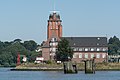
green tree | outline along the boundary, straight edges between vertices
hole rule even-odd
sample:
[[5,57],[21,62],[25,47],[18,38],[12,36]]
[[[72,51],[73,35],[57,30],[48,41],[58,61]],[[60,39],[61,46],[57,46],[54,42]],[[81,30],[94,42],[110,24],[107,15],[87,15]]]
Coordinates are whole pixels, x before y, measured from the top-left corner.
[[56,53],[56,60],[63,61],[67,61],[72,59],[73,55],[73,51],[71,47],[69,45],[69,41],[64,38],[62,40],[61,38],[61,42],[60,40],[58,44],[58,49]]
[[113,38],[112,36],[109,40],[108,45],[108,54],[111,55],[118,55],[120,52],[120,42],[119,37],[118,39],[115,35]]
[[22,40],[20,39],[16,39],[12,42],[16,43],[15,42],[21,43]]
[[37,47],[38,46],[36,42],[32,40],[28,41],[24,41],[23,46],[27,49],[31,51],[34,51]]
[[32,52],[30,58],[29,56],[29,61],[32,62],[34,62],[36,58],[37,57],[41,57],[42,55],[42,53],[40,52]]
[[[29,60],[29,61],[33,62],[33,60],[31,59],[35,58],[35,56],[41,55],[41,53],[37,53],[34,51],[30,51],[29,48],[27,47],[30,45],[25,44],[28,46],[25,47],[22,45],[25,43],[21,43],[21,40],[19,39],[15,39],[15,40],[10,42],[6,41],[7,42],[1,42],[0,40],[0,65],[5,66],[15,66],[17,59],[17,54],[20,53],[20,55],[25,55]],[[34,42],[36,41],[28,41],[28,44],[31,44],[30,47],[32,46],[32,48],[30,48],[30,49],[35,50],[36,48],[37,43]]]

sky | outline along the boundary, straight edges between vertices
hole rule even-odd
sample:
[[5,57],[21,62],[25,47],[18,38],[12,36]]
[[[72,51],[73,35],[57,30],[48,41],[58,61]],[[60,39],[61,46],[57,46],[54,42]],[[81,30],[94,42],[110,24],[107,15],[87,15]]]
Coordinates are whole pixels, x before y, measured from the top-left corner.
[[120,38],[120,0],[0,0],[0,41],[12,41],[15,39],[20,39],[24,41],[29,40],[33,40],[37,42],[39,44],[41,44],[41,42],[47,39],[47,22],[50,12],[54,10],[59,11],[59,13],[61,17],[63,29],[63,36],[68,37],[66,36],[71,37],[75,36],[78,37],[93,37],[95,36],[109,37],[107,38],[112,37],[115,35],[119,38]]

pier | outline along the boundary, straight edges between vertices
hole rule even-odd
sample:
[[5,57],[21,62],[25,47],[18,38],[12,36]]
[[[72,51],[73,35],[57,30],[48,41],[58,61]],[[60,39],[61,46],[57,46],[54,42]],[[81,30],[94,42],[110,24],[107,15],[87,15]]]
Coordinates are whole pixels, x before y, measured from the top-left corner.
[[63,63],[64,69],[64,73],[67,74],[71,74],[78,73],[77,67],[76,63],[72,63],[70,60],[69,62],[65,62]]
[[84,60],[85,66],[85,74],[95,74],[95,64],[94,59],[90,59],[92,60]]

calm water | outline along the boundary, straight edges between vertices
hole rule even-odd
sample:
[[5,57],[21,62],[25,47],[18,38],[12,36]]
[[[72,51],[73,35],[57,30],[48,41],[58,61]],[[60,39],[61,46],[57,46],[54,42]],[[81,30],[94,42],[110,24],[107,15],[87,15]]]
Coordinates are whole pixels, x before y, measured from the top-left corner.
[[0,68],[0,80],[120,80],[120,71],[96,71],[96,74],[84,74],[84,73],[83,71],[79,71],[78,74],[65,74],[61,71],[10,71],[10,68]]

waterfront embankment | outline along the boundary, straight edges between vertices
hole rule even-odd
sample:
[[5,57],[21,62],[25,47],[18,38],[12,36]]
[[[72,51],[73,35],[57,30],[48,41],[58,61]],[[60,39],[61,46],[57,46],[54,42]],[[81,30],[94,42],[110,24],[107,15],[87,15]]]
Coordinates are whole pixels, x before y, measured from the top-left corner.
[[[63,69],[63,64],[57,64],[53,63],[49,64],[39,64],[29,63],[26,63],[22,64],[18,66],[13,69],[10,70],[19,71],[62,71]],[[96,63],[95,67],[96,65],[96,70],[99,71],[107,71],[105,70],[110,71],[120,71],[120,63]],[[84,70],[84,63],[78,63],[77,66],[77,68],[79,71]]]

